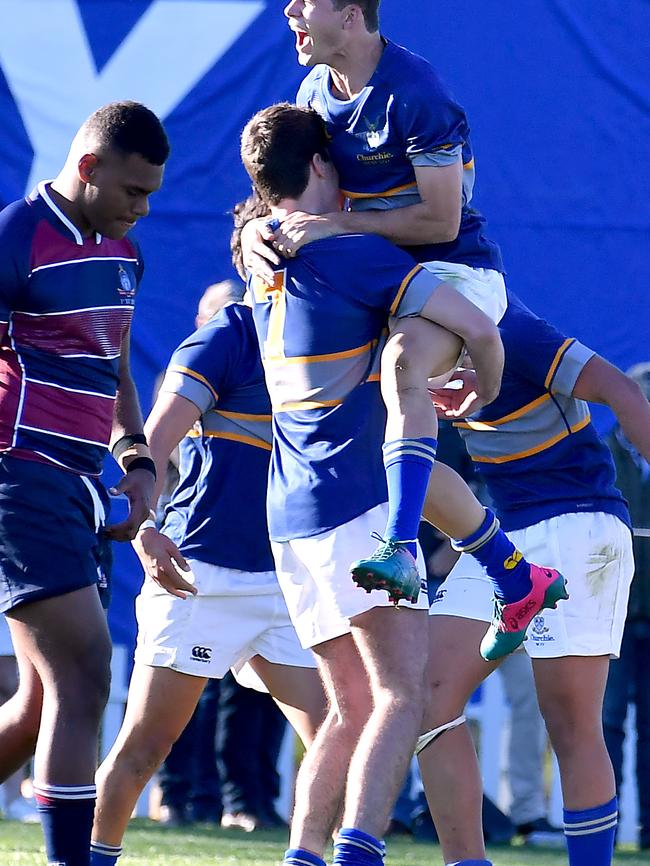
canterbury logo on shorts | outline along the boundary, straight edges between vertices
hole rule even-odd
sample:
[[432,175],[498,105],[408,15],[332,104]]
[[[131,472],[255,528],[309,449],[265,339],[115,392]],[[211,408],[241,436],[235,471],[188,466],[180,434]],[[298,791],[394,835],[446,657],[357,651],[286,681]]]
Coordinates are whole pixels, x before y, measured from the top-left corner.
[[208,647],[194,646],[191,653],[193,660],[204,662],[211,661],[212,649]]

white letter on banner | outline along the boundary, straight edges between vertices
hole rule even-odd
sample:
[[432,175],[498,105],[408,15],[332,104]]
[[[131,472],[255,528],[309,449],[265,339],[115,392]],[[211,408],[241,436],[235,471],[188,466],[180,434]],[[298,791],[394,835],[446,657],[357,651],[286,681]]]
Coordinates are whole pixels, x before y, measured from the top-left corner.
[[27,186],[29,192],[38,180],[53,177],[62,165],[74,134],[85,118],[97,108],[110,101],[130,99],[143,102],[163,120],[233,44],[265,6],[263,0],[240,0],[209,2],[202,0],[156,0],[145,12],[101,71],[97,71],[77,4],[72,0],[2,0],[2,24],[0,28],[0,62],[34,150],[34,158]]

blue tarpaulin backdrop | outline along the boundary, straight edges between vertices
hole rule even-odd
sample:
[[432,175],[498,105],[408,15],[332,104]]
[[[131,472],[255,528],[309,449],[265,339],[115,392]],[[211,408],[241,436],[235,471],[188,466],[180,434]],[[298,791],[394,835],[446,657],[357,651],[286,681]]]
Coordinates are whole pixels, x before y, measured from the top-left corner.
[[[383,33],[431,60],[468,111],[477,159],[477,206],[487,214],[491,235],[502,245],[510,286],[537,311],[623,367],[649,357],[650,310],[646,301],[650,228],[650,7],[648,0],[531,0],[467,0],[463,4],[423,0],[382,0]],[[153,198],[151,216],[136,229],[146,259],[146,275],[136,308],[133,365],[146,410],[156,374],[162,369],[175,345],[191,330],[197,298],[206,284],[233,274],[228,260],[229,208],[249,190],[238,157],[238,133],[250,115],[270,102],[293,98],[302,74],[277,0],[0,0],[0,204],[24,195],[35,179],[56,173],[74,130],[93,108],[114,98],[142,99],[163,117],[174,148],[162,191]]]

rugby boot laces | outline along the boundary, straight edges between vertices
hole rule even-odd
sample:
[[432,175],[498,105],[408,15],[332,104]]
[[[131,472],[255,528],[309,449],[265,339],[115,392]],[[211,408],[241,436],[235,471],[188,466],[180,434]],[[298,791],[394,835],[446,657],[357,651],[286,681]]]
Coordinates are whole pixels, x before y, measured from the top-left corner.
[[480,654],[486,661],[493,661],[510,654],[525,641],[527,627],[541,609],[556,609],[558,601],[568,599],[565,577],[555,569],[530,564],[530,575],[532,587],[528,594],[521,600],[507,604],[499,599],[495,599],[494,615],[491,623],[480,644]]
[[378,589],[387,591],[391,602],[397,605],[400,600],[407,600],[413,603],[417,601],[420,589],[420,577],[415,559],[404,544],[394,539],[383,539],[378,533],[372,533],[371,537],[381,542],[370,558],[357,560],[350,566],[353,582],[368,592]]

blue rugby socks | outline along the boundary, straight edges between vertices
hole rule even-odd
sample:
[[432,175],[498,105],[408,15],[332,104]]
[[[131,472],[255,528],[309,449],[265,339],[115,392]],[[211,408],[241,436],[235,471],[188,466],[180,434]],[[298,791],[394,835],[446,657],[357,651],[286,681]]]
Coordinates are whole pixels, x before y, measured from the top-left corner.
[[455,550],[471,554],[484,568],[491,580],[496,597],[507,603],[519,601],[529,593],[532,587],[529,564],[500,528],[499,521],[491,510],[486,508],[486,516],[479,529],[467,538],[453,541],[452,545]]
[[314,853],[301,848],[291,848],[285,852],[283,860],[283,866],[326,866],[325,861]]
[[47,862],[59,866],[90,866],[90,841],[94,815],[96,789],[94,785],[74,786],[61,786],[39,783],[34,781],[34,793],[45,839]]
[[334,866],[383,866],[385,854],[385,843],[364,832],[354,828],[341,828],[334,845],[334,855],[333,862]]
[[383,444],[383,458],[388,486],[389,508],[388,520],[384,537],[404,543],[415,558],[417,548],[416,543],[420,520],[431,473],[435,461],[437,445],[437,439],[423,437],[398,439]]
[[564,826],[570,866],[608,866],[612,863],[618,817],[617,798],[615,798],[600,806],[580,811],[564,810]]
[[96,841],[92,841],[90,851],[90,866],[116,866],[117,861],[122,852],[122,847],[109,845]]

